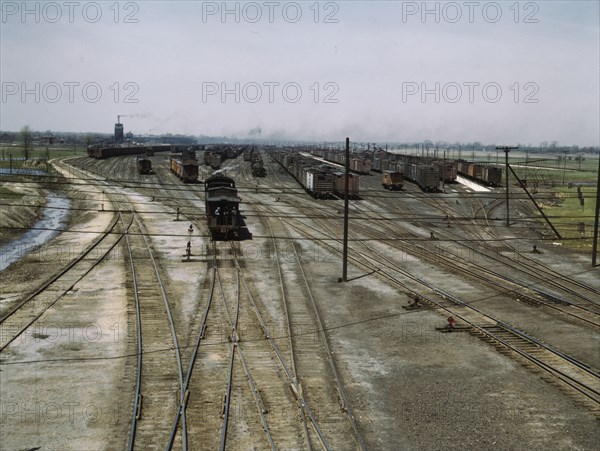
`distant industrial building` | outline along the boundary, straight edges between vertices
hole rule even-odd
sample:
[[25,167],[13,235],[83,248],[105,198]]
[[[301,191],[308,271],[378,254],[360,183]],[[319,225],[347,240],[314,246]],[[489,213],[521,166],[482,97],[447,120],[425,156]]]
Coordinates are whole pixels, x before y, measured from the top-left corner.
[[53,145],[55,142],[55,136],[51,134],[47,134],[49,135],[44,135],[40,137],[40,144],[43,145]]
[[119,122],[115,124],[114,133],[114,139],[116,144],[122,144],[124,141],[124,125],[119,121]]

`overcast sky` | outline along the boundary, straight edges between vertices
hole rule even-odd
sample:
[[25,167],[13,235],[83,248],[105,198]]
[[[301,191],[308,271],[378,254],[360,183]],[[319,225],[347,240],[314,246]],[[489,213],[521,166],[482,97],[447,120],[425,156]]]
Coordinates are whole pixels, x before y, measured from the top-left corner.
[[35,130],[112,132],[119,113],[126,130],[135,134],[160,133],[317,140],[389,141],[409,142],[422,140],[522,144],[556,140],[563,145],[600,145],[600,100],[599,89],[600,21],[599,1],[407,2],[393,1],[285,2],[199,2],[193,1],[79,2],[2,2],[0,71],[2,84],[0,129],[17,131],[27,123]]

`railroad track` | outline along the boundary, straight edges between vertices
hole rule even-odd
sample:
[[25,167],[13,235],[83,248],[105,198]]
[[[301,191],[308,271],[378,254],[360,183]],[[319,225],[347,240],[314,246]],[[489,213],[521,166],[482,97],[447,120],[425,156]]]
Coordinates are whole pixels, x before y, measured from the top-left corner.
[[[503,204],[503,197],[496,198],[484,205],[478,196],[471,197],[480,205],[477,209],[472,204],[473,217],[471,221],[465,221],[462,227],[474,236],[482,238],[481,242],[471,248],[475,252],[479,253],[496,262],[506,265],[532,277],[534,281],[548,284],[564,292],[569,296],[574,296],[591,306],[600,306],[598,299],[600,290],[572,278],[547,266],[537,259],[532,258],[533,254],[529,254],[512,246],[510,242],[502,239],[497,232],[494,226],[490,224],[486,207],[491,205],[490,211]],[[436,207],[441,211],[449,216],[451,221],[464,216],[456,208],[448,204],[442,204],[439,200],[431,198],[425,200]],[[517,259],[511,259],[507,255],[501,254],[493,247],[487,243],[485,233],[498,242],[502,242],[507,251],[515,255]],[[548,292],[540,292],[540,294],[553,301],[565,304],[565,300]],[[483,213],[486,226],[484,230],[478,225],[476,217],[479,211]],[[439,231],[444,235],[457,235],[450,230]],[[478,248],[484,249],[482,253]]]
[[[453,269],[457,269],[473,278],[478,279],[502,292],[507,292],[514,295],[521,301],[538,306],[542,305],[595,327],[600,326],[598,319],[600,312],[596,309],[597,304],[590,297],[566,288],[567,295],[578,296],[583,302],[576,302],[537,286],[528,281],[523,281],[508,276],[462,257],[461,252],[454,252],[448,245],[442,253],[421,236],[408,229],[399,226],[395,223],[393,228],[382,221],[371,224],[367,227],[362,225],[360,221],[355,221],[353,227],[358,228],[368,235],[388,240],[391,238],[410,239],[411,251],[422,258],[443,264]],[[555,270],[542,275],[537,274],[534,269],[521,265],[524,272],[535,277],[535,281],[564,289],[563,285],[556,283]],[[514,270],[514,264],[501,256],[496,258],[488,252],[482,251],[474,245],[468,247],[471,253],[479,253],[485,257],[509,266]],[[456,210],[450,208],[443,210],[436,199],[427,200],[437,209],[455,214]],[[574,283],[582,289],[596,296],[597,291],[585,285]],[[457,236],[445,230],[435,232],[442,238],[447,238],[447,235]],[[480,246],[489,251],[494,250],[484,242]],[[369,206],[361,205],[362,209],[373,209]],[[464,237],[460,236],[458,242],[462,244]],[[415,244],[420,241],[425,242],[424,246]],[[389,244],[393,247],[397,247],[392,240]],[[372,200],[381,206],[381,201]],[[480,235],[480,231],[474,231],[475,235]],[[381,230],[381,233],[376,233],[374,229]],[[381,213],[373,211],[377,216]],[[568,279],[561,275],[561,279]],[[316,216],[323,213],[319,212]]]
[[317,423],[317,418],[304,394],[301,386],[294,377],[284,357],[285,352],[282,352],[275,338],[257,304],[256,296],[254,295],[243,271],[240,271],[241,280],[256,317],[260,324],[261,330],[272,349],[289,385],[290,391],[304,411],[307,419],[317,436],[319,441],[324,449],[331,449],[321,431],[321,429]]
[[[143,223],[124,192],[113,193],[115,187],[123,186],[117,181],[110,179],[99,180],[99,188],[106,187],[107,193],[118,212],[119,218],[126,214],[131,216],[131,220],[124,234],[126,262],[129,269],[126,285],[131,295],[132,302],[127,307],[133,310],[130,316],[136,320],[128,326],[135,332],[135,337],[128,337],[136,346],[136,361],[132,363],[132,373],[135,377],[131,423],[128,444],[128,450],[154,448],[161,440],[166,443],[171,432],[169,418],[175,415],[181,398],[186,393],[183,389],[183,361],[174,316],[161,269]],[[184,411],[181,417],[181,428],[184,438],[187,434],[187,419]],[[113,173],[117,173],[116,166],[118,158],[111,166]],[[127,214],[122,212],[122,208],[128,210]],[[77,168],[83,172],[86,168]],[[124,159],[121,164],[127,163]]]
[[[434,286],[402,269],[393,261],[363,244],[365,251],[350,249],[350,259],[360,266],[395,284],[411,295],[426,302],[463,322],[474,333],[511,351],[510,355],[526,359],[529,369],[533,366],[551,376],[552,383],[556,383],[576,400],[587,406],[593,413],[600,417],[600,372],[589,365],[570,356],[461,300],[457,297]],[[330,248],[332,252],[339,253],[338,249],[328,242],[337,238],[330,229],[328,234],[322,228],[309,232],[287,223],[301,234],[320,240],[322,244]],[[499,334],[495,327],[500,327],[505,335]],[[327,237],[329,241],[322,241],[322,235]],[[508,340],[506,334],[516,337]]]
[[[181,443],[184,450],[188,449],[188,441],[187,430],[180,423],[185,415],[189,415],[190,433],[200,440],[199,443],[204,443],[214,449],[214,442],[210,441],[213,436],[213,432],[218,429],[218,423],[214,420],[219,417],[218,412],[222,387],[221,381],[223,377],[224,363],[218,362],[210,367],[210,373],[201,367],[197,369],[206,377],[201,378],[204,395],[204,401],[199,403],[197,397],[191,397],[192,390],[191,385],[197,358],[200,353],[200,347],[204,342],[218,353],[223,342],[223,335],[219,333],[219,325],[215,324],[216,337],[208,326],[208,314],[213,309],[216,277],[216,253],[215,251],[210,271],[210,278],[206,279],[208,293],[206,303],[199,319],[200,326],[193,345],[184,379],[183,385],[179,394],[178,405],[171,424],[171,429],[166,449],[171,450],[175,444],[176,435],[181,433]],[[193,408],[187,413],[189,404]]]
[[[571,317],[596,327],[600,327],[598,319],[600,312],[593,301],[580,293],[571,292],[584,300],[592,302],[592,306],[575,302],[541,288],[532,285],[530,281],[525,282],[490,269],[469,259],[464,258],[459,251],[453,251],[450,245],[445,246],[442,252],[436,248],[436,240],[428,241],[421,236],[396,224],[394,228],[385,224],[377,224],[378,232],[373,227],[369,228],[355,223],[353,227],[360,230],[368,235],[386,239],[397,236],[399,240],[408,239],[413,240],[404,244],[411,244],[411,252],[423,259],[460,271],[472,278],[478,279],[490,286],[515,295],[519,300],[535,305],[543,305]],[[505,261],[494,257],[488,253],[480,251],[474,246],[468,246],[469,251],[479,253],[485,257],[501,263],[506,263]],[[449,238],[450,233],[444,229],[436,232],[439,239]],[[548,279],[537,278],[538,282],[554,283],[550,275]],[[394,242],[389,242],[390,246],[397,247]],[[567,309],[575,309],[577,313]],[[406,252],[407,247],[401,249]],[[459,242],[463,240],[461,235]],[[399,232],[403,233],[399,237]],[[422,242],[426,244],[417,244]]]
[[[281,221],[265,218],[265,222],[270,235],[280,288],[284,327],[288,339],[289,355],[289,376],[292,381],[292,391],[298,396],[306,398],[300,404],[300,412],[308,448],[319,446],[329,449],[346,449],[350,447],[366,448],[358,427],[335,363],[323,322],[297,250],[293,247],[293,261],[282,262],[280,252],[280,241],[277,237],[287,236],[290,244],[292,241],[289,232]],[[322,417],[321,427],[317,426],[307,408],[308,404],[315,406],[328,413],[328,418]],[[267,211],[255,202],[250,204],[261,213]],[[241,171],[247,182],[252,183],[247,173]],[[297,274],[301,274],[301,281],[295,281]],[[331,375],[329,382],[324,375],[328,373]],[[347,441],[350,437],[354,437],[354,442]],[[316,356],[322,356],[317,362]],[[337,393],[337,398],[330,395]]]
[[[128,288],[134,293],[137,326],[130,328],[138,332],[138,343],[136,369],[137,377],[129,444],[130,449],[152,447],[166,434],[169,438],[168,450],[180,444],[175,440],[180,437],[182,449],[186,449],[204,441],[193,441],[198,437],[192,427],[188,432],[187,412],[191,415],[196,414],[193,400],[205,401],[207,387],[204,380],[194,382],[192,375],[196,356],[204,352],[198,347],[206,336],[206,320],[210,307],[210,302],[205,311],[205,319],[189,362],[188,371],[183,380],[180,362],[176,364],[180,348],[172,319],[167,323],[169,304],[156,262],[142,222],[132,212],[131,233],[124,234],[127,248],[126,259],[129,265]],[[231,373],[230,391],[226,401],[229,406],[232,401],[246,402],[254,396],[258,416],[269,417],[269,407],[280,416],[291,410],[297,410],[297,414],[285,419],[276,418],[272,421],[274,433],[260,440],[258,431],[253,436],[261,448],[276,441],[284,448],[296,447],[304,425],[300,420],[301,414],[306,416],[313,429],[318,430],[317,423],[294,377],[290,375],[283,355],[288,353],[288,347],[276,344],[276,339],[270,334],[268,322],[263,316],[250,284],[242,275],[238,275],[244,288],[247,300],[238,309],[244,313],[230,336],[237,337],[235,332],[240,325],[242,330],[260,327],[267,340],[244,340],[244,334],[232,341],[231,362],[238,362]],[[226,415],[233,420],[221,425],[221,435],[224,449],[227,443],[247,444],[244,425],[237,416]],[[241,392],[239,386],[247,385],[249,378],[256,382],[246,390]],[[165,427],[165,415],[170,416],[171,410],[174,420]],[[269,423],[263,421],[258,424],[258,430],[264,431]],[[266,392],[265,401],[259,401],[261,392]],[[108,180],[111,187],[119,185],[113,180]],[[251,311],[257,319],[249,322]],[[236,271],[239,271],[239,263],[236,259]],[[300,393],[296,401],[293,392]],[[221,273],[231,268],[221,268]],[[223,294],[223,304],[228,296]],[[199,382],[199,387],[192,385]]]
[[[271,235],[280,284],[282,301],[290,343],[292,368],[297,377],[299,387],[310,403],[312,399],[327,399],[329,421],[321,423],[323,437],[318,436],[318,442],[323,443],[324,437],[331,437],[328,441],[333,449],[345,449],[354,446],[360,449],[367,449],[357,423],[336,365],[324,324],[309,282],[301,261],[288,230],[282,221],[273,221],[265,214],[265,221]],[[281,237],[287,236],[293,253],[293,264],[288,260],[283,264],[280,257],[276,236]],[[333,384],[322,377],[329,372],[333,380]],[[347,443],[348,436],[354,437],[354,443]],[[315,356],[323,355],[321,362],[317,362]],[[337,393],[338,399],[331,399],[331,393]],[[299,274],[301,278],[300,283],[294,281]],[[349,424],[346,426],[340,430],[340,424]],[[298,365],[302,370],[298,375]]]
[[[173,414],[177,406],[177,393],[182,393],[183,375],[181,354],[170,305],[155,257],[142,223],[134,213],[135,224],[133,228],[136,233],[125,235],[130,272],[130,287],[135,301],[137,350],[136,369],[136,381],[131,429],[128,449],[147,449],[156,444],[157,437],[167,437],[170,430],[165,418]],[[181,427],[185,430],[188,425],[184,414]]]
[[[252,338],[252,322],[248,320],[252,316],[252,312],[245,311],[245,302],[242,306],[241,301],[244,296],[242,292],[240,269],[235,257],[232,261],[234,265],[233,280],[228,280],[229,283],[223,284],[223,272],[231,272],[217,266],[217,277],[223,303],[229,327],[230,353],[228,369],[227,386],[223,402],[223,420],[221,428],[219,450],[225,450],[228,443],[235,449],[250,445],[247,441],[249,433],[256,439],[264,432],[266,441],[258,443],[258,447],[276,449],[275,440],[267,419],[269,408],[262,396],[256,380],[252,373],[257,373],[261,381],[268,380],[273,370],[267,363],[270,359],[270,349],[261,348],[261,343]],[[250,358],[263,364],[255,365],[252,372],[245,352],[242,348],[248,351]],[[252,409],[252,398],[258,415],[253,418],[249,414]],[[250,395],[243,388],[246,381],[249,385]],[[231,293],[226,287],[235,288],[235,292]],[[234,365],[237,359],[241,365],[242,372],[239,366]],[[233,301],[228,305],[227,298]],[[250,336],[245,338],[246,332]]]
[[[467,246],[462,242],[476,237],[481,239],[481,241],[467,247],[470,252],[480,254],[493,261],[512,268],[517,268],[525,274],[532,276],[534,281],[545,282],[563,291],[568,295],[575,296],[592,305],[599,305],[599,303],[582,294],[582,291],[595,298],[600,294],[600,290],[571,278],[543,264],[526,253],[521,251],[499,236],[495,229],[489,222],[485,208],[480,197],[475,195],[470,197],[480,203],[478,208],[472,205],[472,217],[468,217],[451,204],[432,197],[423,197],[418,200],[432,206],[440,213],[439,222],[435,223],[421,220],[421,225],[434,228],[443,237],[456,237],[458,243]],[[456,233],[453,229],[445,227],[447,223],[444,219],[445,214],[449,219],[450,223],[460,222],[462,228],[472,235],[467,236]],[[500,254],[497,248],[487,243],[490,239],[501,242],[507,251],[515,255],[518,259],[511,259],[508,255]],[[485,205],[492,205],[492,209],[502,205],[503,197],[497,197]],[[476,218],[479,211],[484,213],[486,228],[482,229]],[[401,213],[405,212],[392,204],[393,209]],[[415,199],[408,192],[402,195]],[[551,299],[552,293],[543,293]],[[398,197],[390,197],[390,199],[401,199]],[[574,290],[568,286],[573,287],[579,291]],[[409,204],[408,208],[413,209]]]
[[[511,262],[521,270],[531,274],[535,277],[545,281],[549,281],[554,285],[567,293],[575,296],[592,305],[600,306],[600,302],[581,295],[581,290],[598,299],[600,294],[600,290],[578,281],[559,272],[548,266],[524,252],[520,251],[509,243],[504,244],[519,257]],[[486,214],[486,222],[490,234],[501,241],[501,238],[493,227],[489,224],[488,217],[489,212],[485,212],[485,208],[482,209]],[[498,204],[491,207],[496,208]]]
[[[55,305],[83,279],[103,261],[120,241],[132,223],[133,219],[119,232],[115,231],[120,215],[119,215],[108,229],[99,236],[84,252],[35,290],[2,315],[0,319],[0,352],[2,351],[24,333],[50,309]],[[92,257],[92,252],[98,249],[101,244],[105,247],[98,256]]]
[[[568,294],[579,298],[592,305],[600,305],[600,302],[581,294],[584,292],[596,298],[600,295],[600,290],[572,278],[546,265],[537,259],[532,258],[533,254],[520,250],[504,240],[504,246],[517,257],[513,260],[504,255],[492,256],[493,260],[515,267],[526,274],[552,285]],[[485,230],[491,237],[499,242],[503,240],[499,235],[496,229],[489,221],[489,212],[503,204],[503,197],[496,198],[484,205],[479,197],[476,196],[472,199],[477,201],[479,207],[471,205],[473,212],[473,225],[466,222],[463,227],[475,236],[484,237],[482,229],[477,225],[476,218],[479,211],[483,213],[486,226]],[[462,214],[448,204],[442,205],[437,199],[430,199],[438,205],[441,211],[454,216]],[[495,250],[483,240],[480,246],[490,251]],[[492,206],[486,211],[490,205]]]

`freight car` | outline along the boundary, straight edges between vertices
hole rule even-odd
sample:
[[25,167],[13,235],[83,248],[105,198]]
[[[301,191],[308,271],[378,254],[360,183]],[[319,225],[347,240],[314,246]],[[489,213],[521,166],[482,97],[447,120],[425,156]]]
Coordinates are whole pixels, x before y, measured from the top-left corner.
[[391,190],[398,190],[402,189],[404,184],[404,180],[402,172],[387,170],[383,170],[382,173],[382,184],[384,188]]
[[435,191],[438,189],[439,181],[439,171],[437,167],[411,163],[405,163],[403,173],[405,178],[415,183],[424,191]]
[[179,178],[186,183],[196,183],[198,178],[198,161],[195,159],[187,159],[171,158],[170,163],[170,167],[172,172]]
[[306,168],[298,165],[298,173],[301,174],[297,179],[309,194],[316,198],[322,198],[324,199],[332,197],[334,192],[335,179],[333,175],[322,170],[317,167],[311,168],[312,167]]
[[241,200],[238,196],[237,188],[233,179],[221,174],[217,174],[205,180],[205,208],[208,225],[210,231],[213,239],[231,239],[238,238],[242,224],[242,219],[239,208]]
[[439,169],[439,179],[444,181],[446,183],[455,183],[457,179],[457,163],[453,161],[444,161],[439,159],[434,161],[431,163]]
[[244,159],[248,158],[246,152],[252,152],[254,146],[236,146],[228,144],[217,144],[213,145],[209,145],[205,146],[204,160],[204,164],[211,166],[212,169],[219,169],[223,162],[228,159],[234,159],[243,152],[244,154]]
[[[345,196],[345,173],[340,171],[340,167],[321,163],[313,158],[305,156],[296,152],[278,152],[273,155],[283,168],[288,171],[309,194],[315,198],[324,199]],[[349,181],[349,198],[359,198],[359,185],[360,177],[356,174],[350,174]]]
[[147,146],[142,145],[138,146],[126,146],[128,147],[112,146],[105,147],[99,146],[92,146],[88,147],[88,156],[97,159],[102,159],[117,156],[129,155],[152,154],[155,152],[170,151],[172,146],[168,145],[155,145]]
[[144,175],[153,174],[152,166],[151,162],[148,158],[144,157],[140,158],[138,158],[137,163],[137,165],[138,171],[140,175]]
[[[372,161],[369,159],[357,154],[352,153],[350,157],[349,166],[350,170],[359,174],[370,175],[372,168]],[[312,149],[310,153],[327,161],[344,166],[345,164],[345,153],[341,151],[322,149]]]
[[[338,197],[345,198],[345,172],[340,172],[337,171],[333,172],[334,178],[334,192]],[[350,173],[348,179],[348,197],[352,199],[359,199],[359,176],[355,174]]]
[[457,160],[458,169],[458,173],[480,183],[495,186],[501,186],[502,176],[502,169],[495,166],[474,163],[463,160]]
[[210,166],[212,170],[216,170],[221,168],[222,159],[222,155],[218,153],[210,152],[205,152],[204,159],[204,164]]

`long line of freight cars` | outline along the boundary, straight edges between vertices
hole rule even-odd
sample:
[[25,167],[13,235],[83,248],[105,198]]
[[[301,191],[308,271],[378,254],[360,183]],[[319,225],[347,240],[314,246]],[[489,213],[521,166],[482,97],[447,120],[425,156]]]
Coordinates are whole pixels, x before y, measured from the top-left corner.
[[205,150],[204,155],[204,164],[211,167],[214,170],[220,169],[223,162],[228,159],[234,159],[248,148],[250,146],[245,146],[226,144],[217,144],[213,145],[208,145],[204,146]]
[[178,146],[174,146],[167,144],[158,144],[154,145],[147,145],[113,146],[103,146],[93,145],[88,147],[88,156],[92,158],[99,159],[109,158],[114,156],[133,155],[142,155],[140,154],[152,155],[156,152],[172,151]]
[[[379,172],[389,171],[402,173],[405,178],[415,183],[425,191],[433,191],[437,190],[442,179],[446,183],[455,183],[459,174],[485,184],[497,186],[501,186],[502,169],[494,166],[469,162],[462,160],[454,160],[389,153],[381,150],[375,151],[366,151],[359,154],[354,153],[350,158],[350,170],[362,174],[368,174],[372,171]],[[311,148],[311,153],[325,160],[345,166],[345,153],[339,150],[329,149],[319,149]]]
[[[316,198],[325,198],[345,197],[345,173],[338,168],[315,159],[308,155],[294,150],[281,150],[270,153],[280,165],[295,178],[304,189],[311,195]],[[360,176],[356,174],[350,174],[348,179],[349,183],[349,198],[359,198],[359,184]]]

